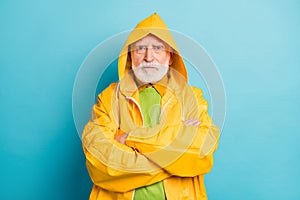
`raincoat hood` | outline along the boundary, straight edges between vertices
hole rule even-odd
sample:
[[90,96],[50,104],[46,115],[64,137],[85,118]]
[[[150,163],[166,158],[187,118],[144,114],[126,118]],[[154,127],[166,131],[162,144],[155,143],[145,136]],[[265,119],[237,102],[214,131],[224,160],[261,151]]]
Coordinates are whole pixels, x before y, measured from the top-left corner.
[[150,34],[155,36],[162,40],[166,43],[172,48],[173,52],[173,61],[171,66],[169,66],[179,73],[187,80],[187,73],[185,65],[181,56],[180,55],[178,48],[168,28],[164,22],[158,14],[155,13],[140,22],[130,34],[127,39],[125,43],[119,56],[118,65],[118,69],[119,79],[121,80],[126,73],[130,70],[132,65],[130,56],[129,55],[129,46],[135,42],[141,39]]

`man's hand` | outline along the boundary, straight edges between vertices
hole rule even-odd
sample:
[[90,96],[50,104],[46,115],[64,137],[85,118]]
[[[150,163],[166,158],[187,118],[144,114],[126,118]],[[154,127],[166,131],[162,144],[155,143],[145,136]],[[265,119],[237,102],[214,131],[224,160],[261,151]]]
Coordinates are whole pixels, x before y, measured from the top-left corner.
[[184,124],[188,126],[197,126],[197,128],[200,124],[200,121],[196,119],[188,119],[182,122],[184,123]]
[[121,135],[116,135],[114,138],[115,140],[122,144],[126,144],[125,143],[128,136],[128,133],[125,133]]

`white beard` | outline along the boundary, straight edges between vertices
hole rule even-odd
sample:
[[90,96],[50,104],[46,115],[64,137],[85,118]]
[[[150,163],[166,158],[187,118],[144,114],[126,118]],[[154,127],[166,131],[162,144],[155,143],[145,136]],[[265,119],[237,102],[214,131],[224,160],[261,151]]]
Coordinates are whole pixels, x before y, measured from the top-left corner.
[[164,64],[161,64],[153,62],[151,63],[144,62],[137,66],[132,65],[132,67],[134,74],[138,80],[144,83],[155,83],[159,81],[167,74],[168,70],[169,70],[168,61]]

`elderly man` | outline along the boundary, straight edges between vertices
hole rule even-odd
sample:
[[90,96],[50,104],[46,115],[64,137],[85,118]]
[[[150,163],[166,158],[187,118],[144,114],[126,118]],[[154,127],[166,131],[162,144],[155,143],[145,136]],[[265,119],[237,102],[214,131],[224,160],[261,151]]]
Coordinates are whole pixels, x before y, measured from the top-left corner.
[[213,123],[207,112],[208,106],[207,102],[203,99],[201,90],[187,85],[187,72],[182,58],[169,30],[160,17],[155,13],[139,23],[129,36],[120,54],[118,62],[119,77],[120,81],[111,85],[98,95],[98,101],[93,107],[91,120],[86,125],[82,135],[83,147],[86,158],[86,162],[89,174],[94,184],[90,197],[91,200],[120,199],[136,200],[191,199],[207,199],[204,183],[204,174],[211,170],[213,163],[213,153],[216,148],[219,135],[219,130]]

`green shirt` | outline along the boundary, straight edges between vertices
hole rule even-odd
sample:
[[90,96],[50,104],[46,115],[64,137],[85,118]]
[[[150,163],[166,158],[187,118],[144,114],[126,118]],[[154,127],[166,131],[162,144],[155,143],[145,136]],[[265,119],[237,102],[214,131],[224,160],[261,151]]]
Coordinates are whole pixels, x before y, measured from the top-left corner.
[[[144,88],[139,94],[141,109],[143,117],[144,127],[152,127],[157,124],[158,124],[159,120],[160,112],[160,105],[161,97],[154,87],[148,87]],[[162,181],[161,181],[151,185],[135,189],[134,196],[134,200],[164,200],[166,199],[163,185]]]

